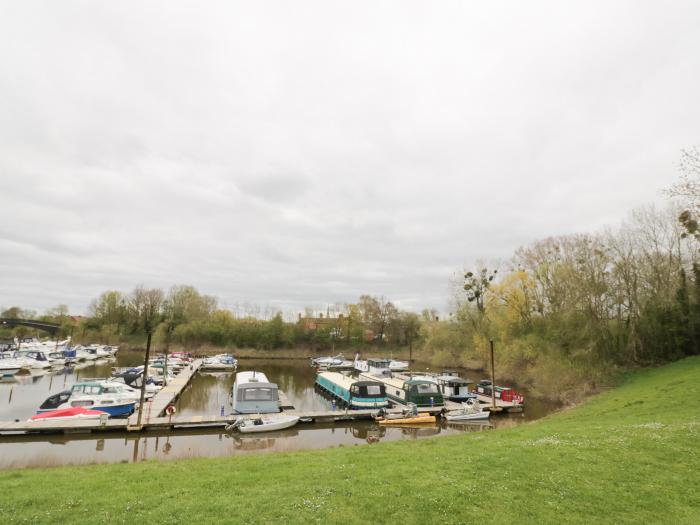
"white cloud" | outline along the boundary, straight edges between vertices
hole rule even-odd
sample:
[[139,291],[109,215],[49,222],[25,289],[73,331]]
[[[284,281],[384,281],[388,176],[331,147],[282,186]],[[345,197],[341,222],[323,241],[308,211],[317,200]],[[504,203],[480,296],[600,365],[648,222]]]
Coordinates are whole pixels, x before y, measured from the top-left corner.
[[386,295],[408,308],[445,307],[450,272],[473,259],[507,257],[520,245],[551,234],[590,230],[621,220],[632,207],[663,198],[659,192],[675,179],[679,149],[698,143],[700,123],[697,19],[700,11],[694,2],[567,2],[514,2],[495,5],[458,2],[298,2],[9,3],[0,9],[0,101],[0,303],[42,309],[64,301],[80,312],[102,289],[189,282],[229,304],[253,302],[289,309],[355,299],[362,293]]

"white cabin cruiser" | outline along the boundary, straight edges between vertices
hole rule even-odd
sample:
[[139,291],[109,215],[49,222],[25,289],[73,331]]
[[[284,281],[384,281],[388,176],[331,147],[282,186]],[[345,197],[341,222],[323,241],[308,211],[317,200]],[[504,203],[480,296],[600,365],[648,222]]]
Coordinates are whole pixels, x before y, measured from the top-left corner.
[[396,360],[391,359],[389,362],[389,369],[396,372],[407,371],[409,368],[409,362]]
[[323,366],[340,365],[346,361],[342,354],[339,354],[335,356],[326,356],[322,357],[312,358],[311,361],[312,366]]
[[254,371],[237,372],[232,392],[233,406],[234,411],[238,413],[273,413],[280,412],[280,404],[278,388],[277,384],[271,383],[263,373]]
[[13,376],[20,371],[26,367],[26,363],[23,361],[9,357],[0,357],[0,377],[9,377]]
[[127,416],[133,413],[138,399],[132,392],[123,387],[130,388],[125,385],[114,384],[96,380],[91,381],[82,381],[72,386],[71,390],[58,393],[47,398],[37,411],[38,414],[66,408],[82,407],[94,410],[98,410],[109,413],[111,417]]
[[366,360],[361,360],[358,353],[354,361],[354,367],[358,372],[362,372],[370,374],[379,374],[383,375],[392,371],[390,367],[391,359],[375,358],[369,358]]
[[201,369],[209,371],[231,371],[236,369],[238,363],[235,357],[229,354],[220,354],[213,357],[204,359]]
[[13,358],[24,363],[24,367],[34,369],[47,369],[53,367],[52,363],[47,354],[41,351],[31,350],[19,350],[13,354]]

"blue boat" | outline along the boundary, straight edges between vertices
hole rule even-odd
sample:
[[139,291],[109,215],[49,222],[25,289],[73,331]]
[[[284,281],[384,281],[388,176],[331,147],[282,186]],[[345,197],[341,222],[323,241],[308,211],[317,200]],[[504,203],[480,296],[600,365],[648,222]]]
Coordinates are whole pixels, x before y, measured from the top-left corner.
[[106,412],[112,417],[122,417],[131,415],[134,411],[137,401],[137,395],[123,386],[118,384],[95,381],[85,381],[74,384],[71,390],[58,393],[47,398],[37,410],[37,414],[60,409],[79,407]]
[[315,384],[322,390],[334,397],[344,405],[352,409],[362,409],[383,408],[388,406],[389,404],[384,385],[377,381],[358,380],[340,373],[334,372],[322,372],[317,375]]

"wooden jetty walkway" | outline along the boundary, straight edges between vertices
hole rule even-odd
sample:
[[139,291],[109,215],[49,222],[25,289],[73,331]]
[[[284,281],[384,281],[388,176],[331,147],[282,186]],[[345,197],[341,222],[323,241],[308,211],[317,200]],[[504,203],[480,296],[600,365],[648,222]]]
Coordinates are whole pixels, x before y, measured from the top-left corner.
[[[93,420],[50,421],[46,420],[34,421],[0,422],[0,435],[11,435],[21,433],[62,433],[69,434],[84,433],[117,432],[148,430],[162,430],[223,427],[235,421],[238,417],[255,418],[256,414],[239,415],[235,414],[228,415],[174,416],[143,418],[141,427],[131,424],[129,419],[109,419],[104,422]],[[349,410],[341,409],[329,411],[306,412],[290,409],[282,411],[284,414],[295,415],[300,418],[300,423],[315,423],[374,419],[377,414],[377,410]],[[423,413],[440,414],[442,407],[418,409]],[[401,409],[389,409],[388,413],[401,413]]]
[[[197,359],[188,366],[183,368],[174,378],[169,381],[167,385],[160,389],[150,401],[146,402],[142,419],[142,423],[153,416],[157,418],[165,415],[165,411],[166,407],[174,403],[202,365],[203,359]],[[138,412],[128,418],[129,425],[134,426],[137,424]]]

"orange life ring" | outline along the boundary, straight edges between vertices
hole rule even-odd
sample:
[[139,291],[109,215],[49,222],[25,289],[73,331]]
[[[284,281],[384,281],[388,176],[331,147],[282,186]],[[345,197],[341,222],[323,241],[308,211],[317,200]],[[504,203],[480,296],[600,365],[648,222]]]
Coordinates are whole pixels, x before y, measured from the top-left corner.
[[176,407],[173,405],[168,405],[166,408],[166,413],[171,416],[176,413]]

